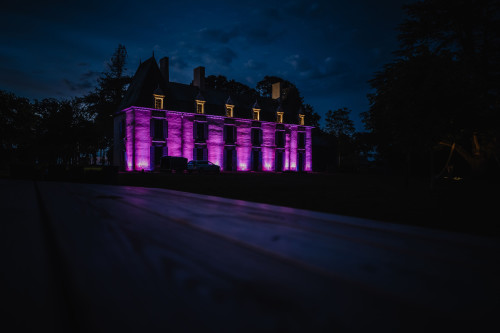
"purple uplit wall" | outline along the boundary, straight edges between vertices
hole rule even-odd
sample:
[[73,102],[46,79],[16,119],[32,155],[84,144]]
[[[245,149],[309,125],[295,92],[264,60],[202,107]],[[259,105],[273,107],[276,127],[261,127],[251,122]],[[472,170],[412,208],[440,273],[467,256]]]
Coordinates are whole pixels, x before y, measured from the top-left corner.
[[274,171],[275,150],[274,147],[275,143],[275,139],[276,123],[262,123],[261,127],[262,129],[262,171]]
[[151,170],[150,161],[150,148],[152,143],[150,133],[150,128],[151,110],[143,109],[138,110],[134,110],[134,119],[132,131],[134,136],[134,140],[135,170]]
[[168,123],[168,134],[167,141],[168,155],[175,156],[183,156],[183,142],[182,138],[183,124],[183,118],[182,113],[175,112],[170,112],[166,114],[166,119]]
[[290,170],[290,140],[291,131],[289,127],[287,127],[285,131],[285,136],[286,140],[285,147],[285,163],[284,170]]
[[208,160],[215,164],[220,165],[223,171],[224,136],[223,138],[224,124],[224,117],[218,117],[214,116],[207,119],[208,125],[208,135],[207,142],[208,156]]
[[312,172],[312,133],[311,128],[307,129],[306,130],[306,136],[305,149],[306,153],[305,166],[305,171],[310,172]]
[[251,151],[252,147],[251,142],[251,120],[239,119],[237,123],[237,147],[236,145],[237,153],[237,171],[249,171],[251,164]]
[[[224,168],[224,122],[226,117],[210,115],[205,115],[195,121],[207,122],[208,134],[205,143],[195,143],[193,130],[196,114],[164,110],[164,115],[155,111],[161,111],[142,107],[130,107],[125,109],[115,117],[115,137],[116,157],[124,151],[121,162],[116,162],[119,158],[115,158],[115,164],[121,163],[126,171],[149,171],[153,169],[152,162],[152,145],[166,145],[168,156],[181,156],[190,160],[194,159],[193,152],[195,147],[206,147],[208,160]],[[275,169],[276,145],[275,141],[276,123],[272,122],[259,122],[262,133],[262,140],[260,145],[252,147],[252,120],[234,118],[236,128],[236,171],[250,171],[252,164],[252,150],[261,150],[261,171],[273,172]],[[312,142],[311,133],[312,127],[289,124],[283,124],[285,131],[285,144],[283,160],[283,170],[296,171],[300,169],[297,164],[299,160],[298,154],[304,154],[303,171],[312,171]],[[152,142],[151,131],[151,118],[159,119],[165,119],[167,134],[164,142],[160,141]],[[298,149],[297,139],[299,130],[305,132],[305,144],[304,149]],[[122,123],[126,125],[123,137],[118,136],[117,132]],[[227,145],[233,147],[234,143]]]
[[289,170],[294,171],[298,170],[297,169],[297,134],[296,127],[292,127],[291,129],[290,140],[290,159]]

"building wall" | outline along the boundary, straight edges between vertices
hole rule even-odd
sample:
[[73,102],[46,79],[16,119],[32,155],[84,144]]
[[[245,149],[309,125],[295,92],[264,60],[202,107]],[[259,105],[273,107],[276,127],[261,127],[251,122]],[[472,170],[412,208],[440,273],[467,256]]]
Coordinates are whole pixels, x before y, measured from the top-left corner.
[[[154,146],[167,148],[162,151],[171,156],[182,156],[191,161],[194,157],[194,147],[206,147],[208,160],[220,166],[224,171],[224,150],[226,146],[224,140],[224,128],[226,116],[200,115],[175,111],[161,110],[139,107],[129,107],[115,117],[115,143],[114,164],[119,166],[128,171],[150,171],[154,169],[153,160]],[[275,162],[276,150],[275,135],[277,124],[272,122],[255,122],[249,119],[232,118],[236,127],[236,144],[227,146],[236,149],[236,163],[235,170],[240,171],[251,171],[252,162],[252,151],[260,157],[262,171],[273,172],[276,167]],[[283,124],[285,131],[285,142],[283,171],[298,171],[298,154],[304,153],[303,171],[312,171],[312,142],[311,133],[312,127],[292,124]],[[168,133],[165,139],[153,141],[151,119],[156,119],[167,122],[165,129]],[[206,123],[208,134],[206,142],[195,142],[193,132],[195,122]],[[259,128],[262,132],[260,145],[252,145],[252,128]],[[305,144],[304,149],[299,149],[297,143],[299,131],[305,133]],[[120,127],[122,123],[126,126],[124,136],[120,135]]]

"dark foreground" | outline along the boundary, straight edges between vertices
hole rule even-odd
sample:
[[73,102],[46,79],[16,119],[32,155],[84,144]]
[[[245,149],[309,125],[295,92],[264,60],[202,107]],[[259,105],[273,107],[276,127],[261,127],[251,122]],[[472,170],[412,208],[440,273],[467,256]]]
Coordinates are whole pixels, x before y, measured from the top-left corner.
[[280,174],[264,173],[229,173],[217,175],[197,175],[154,173],[120,173],[112,180],[112,184],[164,188],[195,193],[205,194],[336,214],[366,218],[394,223],[419,226],[464,233],[500,237],[498,194],[500,183],[497,179],[486,179],[440,180],[431,191],[428,178],[413,178],[406,182],[403,177],[375,174],[351,174],[347,173],[329,174],[314,173],[310,174],[284,173]]
[[18,331],[85,332],[401,332],[469,331],[498,331],[499,290],[498,243],[494,238],[463,235],[294,209],[150,188],[0,179],[2,266],[2,325]]

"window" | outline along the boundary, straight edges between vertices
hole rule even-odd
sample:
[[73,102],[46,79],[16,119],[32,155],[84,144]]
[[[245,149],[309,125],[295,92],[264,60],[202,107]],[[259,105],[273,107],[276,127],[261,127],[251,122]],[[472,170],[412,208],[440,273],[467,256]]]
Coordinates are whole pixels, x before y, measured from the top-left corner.
[[299,172],[303,172],[305,168],[304,169],[305,158],[305,154],[302,150],[301,152],[298,152],[297,159],[297,171]]
[[194,121],[193,126],[193,137],[196,143],[197,142],[205,142],[208,138],[208,126],[207,122]]
[[277,122],[279,123],[283,123],[283,112],[277,112]]
[[227,105],[225,105],[226,109],[226,117],[233,117],[234,115],[233,113],[234,105],[225,104]]
[[259,121],[260,119],[260,109],[253,109],[253,120]]
[[303,132],[299,132],[298,135],[298,142],[297,144],[299,149],[301,149],[305,148],[305,133]]
[[164,141],[168,136],[168,124],[166,120],[153,118],[150,123],[150,136],[152,137],[153,141]]
[[277,148],[284,148],[285,146],[285,132],[283,131],[276,131],[275,134],[275,144]]
[[155,98],[155,109],[162,109],[162,100],[158,98]]
[[154,98],[154,108],[157,109],[163,109],[163,105],[164,97],[166,96],[162,95],[153,94]]
[[227,144],[235,144],[236,140],[236,126],[230,125],[225,125],[224,128],[224,142]]
[[204,107],[205,101],[200,100],[196,100],[196,112],[199,114],[204,114]]
[[195,147],[193,153],[193,159],[196,160],[207,160],[208,155],[208,151],[206,147]]
[[252,145],[255,146],[260,146],[262,141],[262,130],[259,128],[252,128],[251,131],[251,135]]
[[261,171],[262,159],[262,154],[260,150],[252,150],[251,155],[251,170],[254,171]]
[[283,171],[284,151],[282,150],[276,150],[275,157],[275,170],[276,172],[280,172]]
[[304,126],[305,124],[305,115],[301,114],[299,114],[299,125]]
[[154,144],[154,145],[150,147],[150,162],[151,168],[152,170],[156,169],[160,167],[161,161],[162,156],[167,156],[168,154],[168,149],[166,145],[162,144]]

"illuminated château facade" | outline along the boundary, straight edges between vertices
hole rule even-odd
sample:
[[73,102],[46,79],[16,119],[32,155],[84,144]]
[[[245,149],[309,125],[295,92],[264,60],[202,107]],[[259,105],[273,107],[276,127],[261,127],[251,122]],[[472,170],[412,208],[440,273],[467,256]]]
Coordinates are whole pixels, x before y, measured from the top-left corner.
[[114,164],[126,171],[153,171],[158,169],[161,156],[180,156],[192,160],[208,160],[220,166],[222,171],[266,171],[270,172],[291,171],[312,171],[311,126],[304,126],[304,115],[296,112],[292,114],[283,109],[280,98],[281,94],[279,83],[273,85],[273,98],[260,98],[256,100],[254,96],[241,95],[229,96],[227,92],[205,89],[205,75],[203,66],[194,69],[194,77],[191,85],[169,82],[168,58],[161,58],[159,68],[154,57],[152,57],[140,65],[127,91],[119,111],[114,116]]

